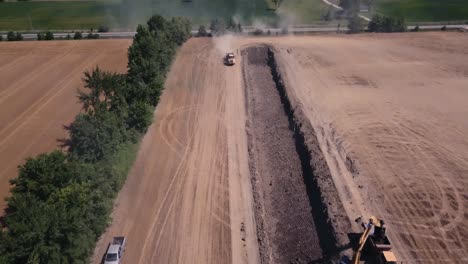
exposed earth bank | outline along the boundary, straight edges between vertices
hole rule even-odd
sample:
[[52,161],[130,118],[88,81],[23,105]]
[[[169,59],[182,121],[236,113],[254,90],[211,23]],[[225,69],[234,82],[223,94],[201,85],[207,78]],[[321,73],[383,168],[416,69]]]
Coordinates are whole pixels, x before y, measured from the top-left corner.
[[296,100],[290,101],[275,60],[274,53],[269,46],[257,45],[243,50],[243,75],[247,98],[249,153],[256,219],[261,261],[263,263],[301,263],[322,262],[337,258],[339,254],[338,247],[348,244],[345,232],[349,232],[350,225],[337,195],[326,163],[312,128],[305,118]]

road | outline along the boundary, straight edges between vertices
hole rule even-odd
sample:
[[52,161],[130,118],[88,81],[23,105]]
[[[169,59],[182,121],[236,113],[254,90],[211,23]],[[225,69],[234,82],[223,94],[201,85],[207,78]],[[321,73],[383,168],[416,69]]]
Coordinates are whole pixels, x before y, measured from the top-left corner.
[[244,96],[239,66],[225,67],[222,63],[222,54],[211,38],[190,39],[180,50],[167,79],[166,87],[156,111],[154,121],[141,143],[137,159],[117,199],[113,214],[113,222],[98,243],[93,262],[99,263],[112,237],[119,235],[128,236],[127,249],[122,262],[127,263],[258,263],[258,251],[252,205],[252,198],[248,168],[245,122]]

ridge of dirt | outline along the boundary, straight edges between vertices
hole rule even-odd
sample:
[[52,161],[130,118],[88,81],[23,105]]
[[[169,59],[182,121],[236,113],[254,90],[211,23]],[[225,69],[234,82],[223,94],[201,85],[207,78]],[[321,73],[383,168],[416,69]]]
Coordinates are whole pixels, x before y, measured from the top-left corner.
[[299,155],[296,148],[293,133],[279,93],[274,82],[268,62],[268,48],[264,46],[254,46],[244,50],[243,70],[247,92],[249,154],[250,158],[249,163],[254,194],[255,208],[261,263],[309,263],[321,259],[323,253],[318,242],[317,229],[311,211],[313,211],[309,203],[308,192],[303,180],[304,174]]
[[273,48],[263,45],[258,45],[243,49],[243,75],[246,88],[246,97],[248,117],[247,126],[249,150],[249,163],[254,199],[254,203],[261,262],[266,263],[323,263],[337,259],[349,245],[347,234],[351,229],[349,220],[346,216],[323,155],[317,141],[314,130],[294,98],[291,102],[275,60]]
[[319,227],[319,237],[330,236],[331,241],[321,240],[323,249],[327,252],[328,257],[331,258],[348,253],[344,250],[351,247],[348,235],[352,228],[350,220],[346,214],[341,200],[338,195],[335,185],[326,161],[317,139],[315,130],[303,110],[302,105],[296,97],[289,89],[282,77],[281,73],[282,71],[281,66],[277,64],[275,57],[275,48],[269,48],[269,61],[273,76],[285,107],[289,109],[291,118],[294,125],[294,129],[296,137],[300,137],[299,141],[303,141],[303,160],[310,162],[309,166],[311,167],[313,175],[311,178],[313,190],[313,204],[321,209],[323,218],[319,219],[321,222],[320,227],[326,227],[323,229]]

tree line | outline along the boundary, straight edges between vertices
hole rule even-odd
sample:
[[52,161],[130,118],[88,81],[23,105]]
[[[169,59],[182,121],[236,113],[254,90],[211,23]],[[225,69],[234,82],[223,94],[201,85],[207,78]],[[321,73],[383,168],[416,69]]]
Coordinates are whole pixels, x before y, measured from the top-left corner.
[[[45,32],[41,32],[37,33],[36,37],[38,41],[45,40],[52,40],[56,39],[52,31],[45,31]],[[9,31],[7,35],[6,41],[20,41],[24,40],[24,38],[21,32],[17,32]],[[69,32],[66,37],[64,39],[68,40],[75,39],[73,40],[78,40],[83,39],[83,36],[81,32],[78,31],[73,33],[73,37]],[[100,35],[97,33],[93,33],[95,32],[91,31],[86,35],[86,39],[99,39]],[[3,41],[3,37],[4,36],[0,35],[0,41]]]
[[2,222],[0,237],[0,263],[88,263],[98,238],[103,233],[110,222],[113,201],[124,182],[128,171],[135,157],[139,140],[152,122],[153,112],[159,101],[164,85],[165,78],[177,50],[190,36],[190,24],[186,19],[180,18],[165,19],[160,16],[154,16],[144,25],[139,25],[132,44],[128,51],[128,73],[121,74],[104,71],[97,67],[84,73],[84,84],[87,89],[79,92],[78,96],[83,108],[69,127],[69,139],[63,142],[68,148],[67,152],[56,151],[39,155],[29,159],[19,167],[19,176],[11,180],[11,196],[6,199],[7,205]]

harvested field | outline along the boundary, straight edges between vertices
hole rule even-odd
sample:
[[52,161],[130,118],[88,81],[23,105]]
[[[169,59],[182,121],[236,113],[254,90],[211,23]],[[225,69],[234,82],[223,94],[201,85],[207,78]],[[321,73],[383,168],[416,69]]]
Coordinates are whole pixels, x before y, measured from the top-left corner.
[[63,126],[69,125],[79,111],[81,106],[77,103],[77,89],[83,87],[82,80],[83,72],[87,69],[91,69],[97,65],[106,70],[124,72],[126,68],[127,58],[126,53],[131,40],[101,40],[97,41],[68,41],[0,43],[0,158],[2,165],[0,169],[0,208],[5,206],[4,197],[8,196],[9,186],[8,180],[17,176],[17,166],[22,164],[26,158],[55,149],[59,148],[61,144],[60,139],[64,139],[68,135]]
[[461,33],[427,33],[423,34],[406,34],[308,37],[284,39],[276,43],[278,61],[290,96],[296,100],[314,128],[331,172],[341,200],[350,219],[360,216],[376,215],[386,220],[398,258],[406,263],[466,263],[468,254],[468,178],[468,118],[468,73],[468,35]]

